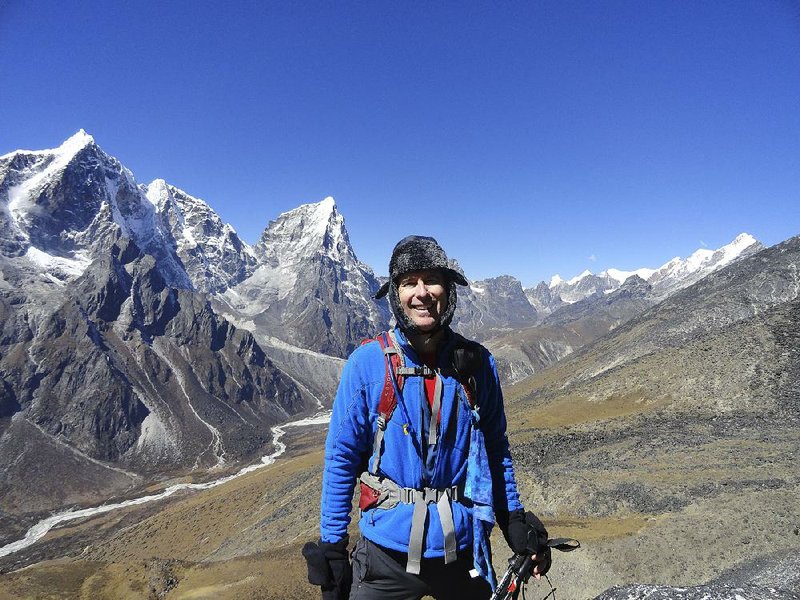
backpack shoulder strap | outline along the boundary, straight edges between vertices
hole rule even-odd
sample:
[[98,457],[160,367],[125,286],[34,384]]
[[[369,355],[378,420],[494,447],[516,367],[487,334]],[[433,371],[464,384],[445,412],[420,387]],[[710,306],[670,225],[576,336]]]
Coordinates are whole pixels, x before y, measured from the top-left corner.
[[402,368],[404,362],[402,353],[393,339],[388,333],[384,332],[377,338],[381,347],[385,360],[385,377],[378,408],[379,414],[385,417],[386,422],[390,419],[397,404],[397,391],[402,391],[404,381],[404,377],[397,372]]
[[375,434],[373,452],[373,461],[370,472],[376,475],[379,469],[382,452],[383,439],[386,426],[392,415],[397,405],[397,395],[401,392],[405,378],[397,372],[401,370],[404,362],[402,352],[390,332],[384,332],[376,338],[379,343],[385,359],[385,376],[378,407],[377,429]]
[[470,340],[455,332],[455,341],[452,352],[452,366],[456,373],[457,378],[463,387],[468,400],[473,411],[477,410],[477,384],[476,375],[482,370],[484,357],[483,348],[479,343]]

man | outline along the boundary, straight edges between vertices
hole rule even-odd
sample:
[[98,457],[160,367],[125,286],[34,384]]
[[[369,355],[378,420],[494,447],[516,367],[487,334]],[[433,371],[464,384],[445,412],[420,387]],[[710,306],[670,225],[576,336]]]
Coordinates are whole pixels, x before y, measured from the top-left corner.
[[[546,531],[538,519],[526,520],[517,489],[507,438],[503,401],[494,360],[485,348],[454,333],[449,326],[456,307],[457,285],[468,285],[462,274],[450,268],[446,254],[433,237],[407,236],[395,246],[390,262],[390,278],[376,294],[376,298],[388,296],[397,327],[355,350],[344,367],[334,404],[326,445],[321,506],[320,544],[307,544],[303,551],[309,563],[309,581],[322,587],[323,599],[349,598],[354,599],[408,600],[428,595],[441,599],[488,598],[495,584],[488,539],[495,517],[514,553],[535,552],[533,573],[538,579],[551,565]],[[351,506],[356,480],[360,482],[361,537],[352,552],[352,572],[347,550]]]

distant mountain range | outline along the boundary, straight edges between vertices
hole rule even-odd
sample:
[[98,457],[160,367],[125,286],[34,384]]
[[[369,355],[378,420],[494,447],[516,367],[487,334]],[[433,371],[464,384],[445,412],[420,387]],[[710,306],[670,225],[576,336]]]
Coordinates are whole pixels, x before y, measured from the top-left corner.
[[[332,197],[281,215],[267,226],[256,246],[250,246],[203,201],[159,179],[146,186],[136,183],[132,174],[115,159],[102,151],[91,137],[81,130],[55,150],[13,152],[0,158],[6,210],[0,214],[0,248],[6,257],[24,256],[49,277],[66,283],[84,271],[92,259],[104,254],[119,236],[130,238],[144,253],[151,254],[168,285],[212,295],[218,308],[248,330],[270,330],[270,335],[294,346],[345,358],[359,340],[389,326],[389,314],[385,303],[371,300],[378,283],[372,270],[358,260]],[[745,233],[717,251],[701,249],[684,261],[677,257],[659,268],[625,272],[613,269],[594,275],[588,271],[566,282],[557,276],[525,291],[517,279],[509,275],[471,282],[470,288],[460,291],[456,326],[467,335],[484,339],[503,332],[538,323],[557,310],[601,293],[608,294],[619,288],[630,275],[639,275],[651,285],[653,299],[663,298],[736,259],[762,249],[762,245]]]
[[761,250],[765,247],[750,235],[743,232],[730,243],[716,250],[701,248],[684,260],[677,256],[657,269],[642,268],[632,271],[623,271],[616,269],[609,269],[596,275],[587,270],[568,281],[563,281],[559,275],[554,275],[548,285],[543,282],[525,292],[542,317],[562,307],[565,303],[571,304],[601,293],[609,294],[623,285],[625,281],[634,276],[642,279],[652,286],[653,298],[664,298],[680,289],[688,286],[733,261]]

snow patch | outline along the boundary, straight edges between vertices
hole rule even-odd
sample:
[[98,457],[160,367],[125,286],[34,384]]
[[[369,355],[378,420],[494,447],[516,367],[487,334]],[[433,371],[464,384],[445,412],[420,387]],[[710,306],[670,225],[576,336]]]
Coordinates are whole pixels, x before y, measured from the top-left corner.
[[79,276],[84,272],[89,265],[91,261],[84,252],[77,252],[74,259],[53,256],[34,247],[29,247],[25,256],[32,262],[47,272],[54,271],[61,272],[72,278]]
[[566,282],[568,286],[569,285],[574,285],[581,281],[581,280],[594,274],[590,271],[585,269],[582,273]]
[[178,450],[175,438],[154,412],[150,412],[145,418],[141,425],[141,432],[137,441],[136,450],[155,455],[165,455],[170,452]]
[[686,270],[690,273],[694,273],[703,267],[712,258],[714,251],[702,248],[697,250],[691,255],[690,255],[685,262]]
[[632,271],[624,271],[612,268],[600,273],[601,276],[606,275],[620,284],[624,283],[629,277],[636,275],[646,281],[651,276],[657,271],[654,269],[642,268]]

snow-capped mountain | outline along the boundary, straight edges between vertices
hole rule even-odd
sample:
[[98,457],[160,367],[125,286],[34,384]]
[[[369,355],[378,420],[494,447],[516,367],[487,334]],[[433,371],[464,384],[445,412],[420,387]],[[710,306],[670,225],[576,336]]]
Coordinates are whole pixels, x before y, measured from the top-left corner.
[[[255,248],[249,246],[204,202],[160,179],[147,186],[137,185],[131,172],[97,146],[93,138],[81,130],[54,150],[18,151],[0,157],[0,249],[6,257],[24,257],[30,268],[63,283],[80,275],[92,259],[103,255],[118,238],[125,237],[156,258],[156,265],[170,285],[216,295],[217,304],[241,325],[298,347],[345,357],[358,341],[388,326],[389,315],[385,302],[375,303],[371,297],[378,284],[371,269],[358,260],[350,244],[343,219],[331,197],[285,213],[269,224]],[[488,332],[529,325],[568,304],[618,289],[629,276],[637,275],[651,284],[653,297],[662,299],[732,261],[763,247],[750,236],[744,233],[730,244],[716,251],[700,249],[685,260],[676,258],[657,269],[626,271],[610,269],[594,276],[589,270],[566,282],[556,275],[549,284],[542,283],[521,293],[513,277],[503,276],[474,283],[460,294],[456,323],[468,335],[484,336]]]
[[360,340],[374,335],[388,326],[389,312],[385,302],[376,303],[371,297],[380,286],[371,269],[357,259],[349,240],[342,215],[338,212],[334,199],[329,197],[317,203],[306,204],[281,215],[266,228],[254,250],[258,264],[251,276],[226,291],[222,297],[239,323],[250,323],[252,328],[301,347],[337,356],[346,356]]
[[254,250],[239,238],[233,227],[223,222],[208,204],[167,183],[162,179],[157,179],[146,187],[146,196],[155,207],[164,228],[170,232],[177,253],[194,286],[198,291],[215,293],[224,291],[252,274],[257,262]]
[[663,298],[698,281],[713,272],[734,261],[753,254],[765,247],[748,233],[742,233],[730,243],[716,250],[712,250],[704,248],[699,249],[686,259],[682,260],[678,257],[674,258],[656,270],[647,280],[652,286],[656,295]]
[[[320,386],[311,387],[274,365],[250,332],[237,328],[214,311],[206,293],[242,279],[255,267],[256,255],[202,202],[161,181],[139,187],[132,174],[81,131],[54,150],[18,151],[0,157],[0,437],[0,512],[43,510],[85,500],[95,493],[118,493],[159,473],[222,467],[253,458],[270,445],[269,427],[298,413],[320,407]],[[25,497],[24,507],[14,506],[15,499]]]
[[337,210],[333,198],[302,206],[280,216],[267,227],[258,244],[252,248],[204,202],[158,178],[147,186],[137,184],[131,172],[102,150],[83,129],[55,149],[38,151],[19,150],[0,157],[0,251],[7,257],[22,257],[31,272],[39,272],[63,284],[81,275],[93,259],[104,256],[120,237],[130,239],[145,253],[155,257],[157,266],[169,285],[219,296],[218,307],[230,307],[230,316],[245,325],[264,328],[258,333],[304,348],[344,357],[361,340],[388,326],[388,311],[384,302],[376,303],[371,298],[378,285],[371,270],[357,259],[349,241],[342,216]]
[[596,275],[588,270],[565,282],[559,275],[554,275],[548,285],[542,282],[535,287],[526,289],[526,294],[530,302],[543,315],[550,314],[564,303],[572,304],[597,293],[609,293],[617,289],[631,276],[638,276],[652,286],[654,298],[662,299],[698,281],[713,272],[736,260],[752,254],[765,247],[748,233],[742,233],[730,243],[716,250],[701,248],[686,259],[676,257],[656,269],[642,268],[631,271],[609,269]]
[[620,284],[605,272],[595,275],[586,269],[583,273],[567,281],[561,281],[557,274],[551,281],[551,291],[557,294],[564,302],[573,303],[596,293],[615,289]]
[[83,272],[93,258],[104,255],[115,241],[123,236],[132,240],[145,252],[156,257],[159,268],[170,285],[190,289],[191,283],[174,251],[167,232],[160,226],[154,206],[135,182],[132,174],[115,159],[102,151],[91,136],[81,130],[57,148],[43,151],[17,151],[0,157],[0,250],[7,256],[26,256],[56,278],[67,280]]

